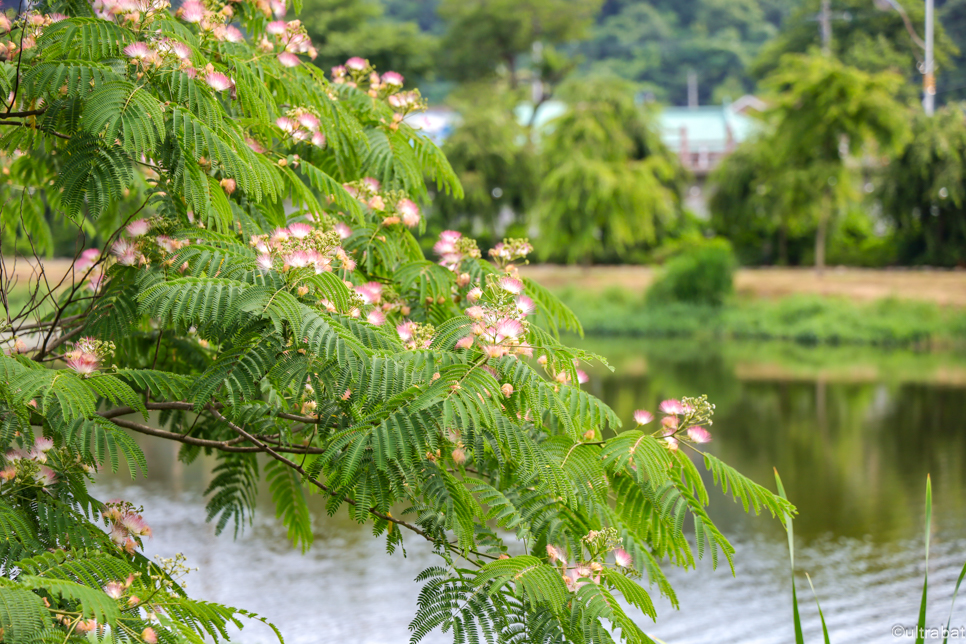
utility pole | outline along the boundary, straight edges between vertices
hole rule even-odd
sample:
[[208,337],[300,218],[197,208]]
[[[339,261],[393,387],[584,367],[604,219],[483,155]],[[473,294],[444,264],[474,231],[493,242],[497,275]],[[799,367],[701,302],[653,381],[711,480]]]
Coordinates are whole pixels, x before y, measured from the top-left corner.
[[693,70],[689,70],[687,74],[687,91],[688,107],[691,109],[697,109],[699,100],[698,97],[698,84],[697,73]]
[[851,13],[847,12],[833,12],[831,9],[831,0],[821,0],[821,8],[819,13],[807,18],[809,21],[818,21],[823,54],[827,55],[831,55],[832,37],[832,20],[838,20],[851,21],[852,17]]
[[831,53],[832,23],[831,22],[832,18],[831,11],[831,0],[822,0],[821,9],[819,16],[819,20],[821,33],[822,49],[823,54],[828,55]]
[[920,39],[913,26],[910,19],[901,4],[896,0],[874,0],[874,4],[880,9],[884,10],[893,9],[899,13],[911,38],[915,44],[925,51],[925,60],[919,68],[923,75],[923,102],[924,111],[927,116],[932,116],[934,112],[935,94],[935,73],[933,48],[934,44],[934,0],[926,0],[925,23],[925,41]]
[[925,61],[924,65],[923,90],[924,91],[923,102],[924,109],[927,116],[932,116],[934,113],[935,95],[936,91],[934,68],[934,0],[926,0],[925,23]]

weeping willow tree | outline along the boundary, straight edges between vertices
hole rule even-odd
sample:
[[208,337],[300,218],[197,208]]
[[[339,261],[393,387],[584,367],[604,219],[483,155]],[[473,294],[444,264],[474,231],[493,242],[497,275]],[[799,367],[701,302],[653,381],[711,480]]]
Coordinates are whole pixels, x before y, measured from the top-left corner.
[[541,160],[544,172],[533,214],[535,225],[540,229],[543,256],[563,257],[569,262],[588,262],[595,256],[606,254],[620,256],[636,245],[655,241],[660,230],[678,215],[685,181],[684,169],[661,142],[648,114],[634,102],[628,85],[612,79],[607,81],[590,81],[564,89],[562,93],[569,106],[567,113],[547,124],[547,132],[541,139]]
[[[744,142],[717,167],[710,177],[711,193],[709,204],[712,225],[716,233],[730,240],[743,263],[751,264],[770,263],[786,265],[799,263],[814,242],[817,221],[822,203],[814,198],[815,186],[828,180],[824,167],[798,166],[784,163],[780,153],[782,142],[777,133],[763,123],[763,130],[755,137]],[[834,187],[834,202],[843,201],[854,194],[849,181]]]
[[893,72],[868,73],[828,56],[813,52],[807,55],[789,54],[782,56],[779,66],[764,82],[773,102],[768,114],[773,130],[771,140],[777,154],[777,168],[798,187],[807,186],[806,190],[793,190],[794,194],[809,196],[816,216],[815,265],[819,274],[824,270],[827,232],[833,215],[846,196],[854,169],[860,162],[859,155],[887,154],[899,150],[906,141],[909,109],[896,99],[902,79]]
[[903,258],[906,262],[953,266],[966,264],[966,142],[966,116],[962,102],[941,108],[932,118],[920,114],[913,123],[913,136],[907,148],[887,166],[884,177],[882,199],[885,214],[895,222]]
[[[307,61],[315,51],[299,21],[282,22],[287,8],[279,2],[186,2],[172,14],[165,1],[56,2],[3,23],[0,93],[7,97],[0,127],[4,239],[32,248],[30,256],[0,255],[1,341],[6,351],[0,358],[0,626],[3,642],[195,642],[228,640],[227,627],[255,617],[245,611],[189,598],[179,583],[189,564],[179,558],[152,564],[141,552],[151,510],[93,498],[86,486],[99,468],[145,470],[145,458],[132,434],[180,443],[182,460],[212,453],[217,460],[206,509],[218,532],[249,525],[262,477],[294,547],[309,548],[313,538],[306,496],[315,493],[372,530],[392,554],[407,538],[430,541],[441,561],[419,577],[425,584],[412,625],[414,642],[436,628],[450,629],[456,641],[651,642],[627,605],[654,619],[653,592],[677,601],[661,566],[693,567],[701,556],[732,565],[734,549],[706,514],[710,494],[701,472],[748,508],[783,516],[794,508],[703,450],[714,407],[703,398],[665,401],[658,430],[643,409],[626,428],[610,408],[582,389],[581,363],[598,358],[560,344],[559,330],[581,331],[576,316],[537,284],[518,276],[516,266],[532,249],[525,240],[505,240],[484,261],[473,240],[445,231],[427,260],[417,243],[427,178],[457,196],[461,189],[441,152],[403,119],[423,102],[394,72],[378,73],[359,57],[333,69],[329,79]],[[44,232],[49,211],[68,218],[76,228],[78,250],[65,267],[45,261]],[[593,127],[583,126],[588,144],[603,140]],[[647,141],[641,129],[621,145]]]
[[520,95],[496,84],[463,86],[457,91],[453,103],[460,116],[458,125],[441,147],[458,176],[464,192],[462,198],[444,193],[434,197],[432,217],[428,220],[436,227],[455,229],[471,233],[483,247],[493,247],[504,234],[525,233],[524,223],[525,215],[535,198],[535,188],[538,184],[537,154],[529,128],[520,123],[514,110]]

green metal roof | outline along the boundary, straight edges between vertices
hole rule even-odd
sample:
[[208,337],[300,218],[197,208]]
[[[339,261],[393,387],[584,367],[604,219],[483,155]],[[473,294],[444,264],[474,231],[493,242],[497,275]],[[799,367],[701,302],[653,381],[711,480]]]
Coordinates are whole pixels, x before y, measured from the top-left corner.
[[[662,140],[674,153],[681,149],[681,129],[686,128],[689,151],[705,150],[711,153],[725,152],[728,145],[728,129],[736,145],[746,139],[753,131],[756,125],[755,120],[743,114],[735,112],[727,105],[692,107],[664,107],[658,114]],[[539,106],[534,124],[539,129],[566,112],[566,104],[560,101],[548,101]],[[534,110],[530,104],[520,104],[514,112],[521,123],[529,123]]]

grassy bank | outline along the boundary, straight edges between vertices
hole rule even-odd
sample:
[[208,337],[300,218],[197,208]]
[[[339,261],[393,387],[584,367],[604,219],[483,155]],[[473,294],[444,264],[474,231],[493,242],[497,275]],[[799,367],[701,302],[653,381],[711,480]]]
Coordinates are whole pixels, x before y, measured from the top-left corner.
[[562,286],[553,290],[578,314],[588,335],[619,335],[742,339],[749,340],[778,339],[807,344],[867,344],[885,346],[905,346],[922,349],[966,346],[966,310],[934,303],[890,298],[859,302],[845,297],[798,294],[772,299],[743,296],[732,297],[724,306],[717,307],[672,303],[659,305],[647,304],[643,292],[619,287],[596,288]]

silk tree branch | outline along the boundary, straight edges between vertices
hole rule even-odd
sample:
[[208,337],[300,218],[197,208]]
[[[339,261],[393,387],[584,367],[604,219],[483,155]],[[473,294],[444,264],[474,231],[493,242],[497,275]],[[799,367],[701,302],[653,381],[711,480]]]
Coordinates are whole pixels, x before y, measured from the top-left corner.
[[[342,496],[317,479],[310,477],[302,467],[279,453],[247,432],[241,427],[233,423],[217,411],[209,404],[207,408],[216,418],[253,443],[263,448],[269,456],[291,468],[316,487],[333,497],[338,498]],[[366,511],[378,518],[405,528],[421,536],[434,544],[440,543],[455,553],[466,556],[456,545],[446,541],[442,542],[415,525],[396,518],[370,507]],[[497,559],[495,556],[473,550],[468,553],[482,558]],[[356,501],[348,497],[342,497],[345,501],[354,506],[358,505]]]

